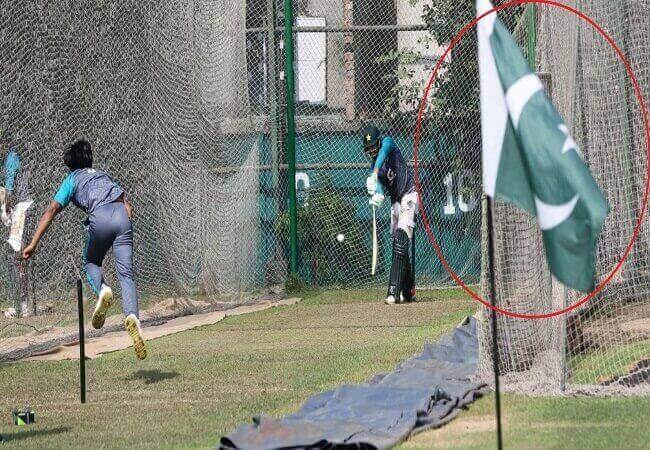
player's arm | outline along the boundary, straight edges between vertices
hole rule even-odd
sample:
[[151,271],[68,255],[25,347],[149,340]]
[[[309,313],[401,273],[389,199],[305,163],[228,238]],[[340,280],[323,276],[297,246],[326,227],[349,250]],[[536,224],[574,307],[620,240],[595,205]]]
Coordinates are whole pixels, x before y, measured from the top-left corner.
[[[375,193],[377,194],[381,194],[383,197],[384,195],[384,188],[382,182],[378,180],[376,183],[375,188]],[[376,172],[377,174],[379,173],[377,172]]]
[[386,159],[391,152],[396,149],[396,145],[394,141],[391,137],[387,136],[382,139],[382,144],[380,149],[374,166],[373,173],[378,175]]
[[382,144],[377,156],[373,170],[373,171],[367,182],[368,186],[368,191],[371,196],[378,194],[383,198],[384,194],[383,184],[377,179],[386,159],[390,153],[396,149],[396,145],[394,141],[391,137],[387,136],[382,139]]
[[127,198],[126,193],[122,193],[121,199],[126,209],[129,220],[133,220],[133,206]]
[[52,201],[41,217],[33,237],[29,245],[23,249],[23,256],[26,260],[30,258],[36,250],[41,239],[54,219],[63,209],[62,205],[56,201]]
[[115,186],[123,190],[123,192],[119,200],[121,200],[123,203],[126,209],[129,220],[133,220],[133,206],[127,198],[126,192],[121,188],[120,184],[118,183],[113,179],[112,179]]
[[41,239],[56,216],[68,205],[72,198],[74,187],[74,182],[72,174],[69,174],[64,180],[52,201],[40,219],[36,230],[29,245],[24,248],[23,253],[23,257],[28,260],[36,250]]

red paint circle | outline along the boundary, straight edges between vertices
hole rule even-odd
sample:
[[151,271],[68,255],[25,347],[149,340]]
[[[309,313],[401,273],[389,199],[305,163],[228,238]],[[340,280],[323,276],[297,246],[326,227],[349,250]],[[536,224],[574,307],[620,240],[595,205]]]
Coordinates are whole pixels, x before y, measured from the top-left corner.
[[492,305],[468,287],[450,266],[442,253],[441,249],[432,231],[424,208],[422,208],[422,218],[426,232],[442,264],[457,284],[461,286],[471,297],[490,309],[510,317],[524,319],[545,319],[555,317],[569,312],[579,307],[597,295],[612,279],[620,269],[629,255],[638,236],[648,203],[650,191],[650,130],[648,112],[639,84],[627,59],[610,35],[597,23],[582,12],[570,6],[551,0],[514,0],[494,8],[478,17],[463,27],[453,39],[443,54],[437,62],[430,77],[420,104],[414,137],[414,161],[415,183],[420,201],[423,197],[419,177],[418,157],[421,123],[431,87],[436,80],[443,61],[468,31],[486,16],[504,9],[525,4],[544,4],[560,8],[572,13],[593,27],[612,47],[625,67],[628,75],[633,85],[636,97],[639,104],[645,129],[646,145],[646,180],[643,201],[631,239],[621,259],[608,276],[588,295],[566,308],[543,314],[528,314],[514,312]]

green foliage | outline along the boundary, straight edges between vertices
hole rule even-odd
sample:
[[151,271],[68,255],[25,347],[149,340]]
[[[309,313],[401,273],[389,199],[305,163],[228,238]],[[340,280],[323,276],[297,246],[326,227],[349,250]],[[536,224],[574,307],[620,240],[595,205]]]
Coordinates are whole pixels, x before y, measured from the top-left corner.
[[[443,63],[428,98],[421,130],[421,139],[435,141],[436,153],[426,158],[428,166],[422,177],[425,188],[425,204],[446,203],[447,194],[444,178],[451,173],[454,180],[454,199],[462,192],[465,198],[480,196],[479,183],[466,183],[461,189],[457,182],[465,170],[477,171],[480,165],[480,98],[476,28],[465,34]],[[427,35],[418,39],[417,49],[404,48],[386,53],[379,58],[379,62],[393,62],[396,69],[383,77],[393,81],[393,89],[384,104],[384,116],[391,124],[392,129],[401,128],[412,131],[428,77],[423,77],[420,70],[425,57],[424,52],[430,57],[438,46],[446,47],[465,24],[469,23],[475,18],[475,0],[411,0],[411,5],[422,4],[423,19],[429,31]],[[476,208],[472,214],[460,214],[452,220],[461,221],[450,230],[460,240],[471,234],[478,240],[480,228],[480,208]],[[523,13],[522,6],[499,11],[499,17],[511,31]],[[442,204],[431,217],[436,227],[447,227],[449,218],[441,214]],[[437,60],[425,62],[426,71],[432,70]],[[493,1],[497,5],[506,0]]]
[[[432,109],[432,121],[440,126],[440,131],[456,142],[460,150],[471,158],[477,157],[480,147],[480,98],[476,28],[472,28],[458,43],[451,52],[450,58],[445,62],[434,87],[435,95],[439,100],[439,106]],[[432,39],[439,43],[449,43],[463,26],[475,19],[475,0],[443,0],[424,5],[423,19],[428,26]],[[498,13],[500,18],[505,24],[514,24],[521,13],[521,7],[504,9]],[[494,1],[495,6],[505,1]]]
[[[357,218],[354,204],[344,198],[340,191],[335,188],[327,175],[319,174],[318,188],[311,188],[306,203],[298,209],[298,237],[301,265],[301,274],[310,277],[313,284],[318,285],[345,284],[360,280],[370,272],[370,256],[359,258],[358,252],[368,252],[360,224]],[[276,221],[276,238],[286,246],[288,233],[289,219],[287,211]],[[336,238],[339,233],[344,234],[344,240],[340,243]]]
[[[473,28],[458,43],[442,66],[431,92],[425,113],[425,123],[422,129],[423,133],[440,132],[453,142],[460,151],[460,157],[464,159],[477,160],[480,147],[480,114],[478,64],[476,32]],[[407,49],[391,52],[383,56],[384,60],[395,61],[398,67],[396,71],[385,76],[397,80],[390,96],[386,101],[384,111],[386,117],[412,127],[427,80],[415,79],[414,64],[422,61],[423,55],[419,52]],[[444,46],[449,43],[464,25],[472,21],[475,16],[475,0],[425,0],[423,6],[423,19],[429,28],[429,35],[419,39],[418,44],[424,44],[427,49],[439,44]],[[514,24],[522,12],[521,6],[500,11],[498,16],[507,24]],[[432,61],[426,67],[431,71],[437,61]],[[412,5],[418,4],[418,0],[411,0]],[[505,0],[492,2],[497,5]]]
[[396,70],[383,75],[383,79],[393,81],[390,95],[385,98],[383,112],[385,117],[395,121],[403,122],[406,118],[405,116],[418,108],[423,83],[415,81],[416,71],[408,66],[416,64],[420,57],[418,53],[408,50],[402,51],[394,50],[377,58],[377,62],[384,63],[395,62]]

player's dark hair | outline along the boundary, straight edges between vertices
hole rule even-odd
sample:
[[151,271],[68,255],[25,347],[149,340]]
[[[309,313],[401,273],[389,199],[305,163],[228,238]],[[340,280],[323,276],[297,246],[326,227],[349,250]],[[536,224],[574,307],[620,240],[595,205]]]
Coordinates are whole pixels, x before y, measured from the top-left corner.
[[64,153],[64,164],[72,171],[85,168],[91,168],[93,164],[93,158],[92,149],[90,143],[84,139],[80,139],[67,148]]

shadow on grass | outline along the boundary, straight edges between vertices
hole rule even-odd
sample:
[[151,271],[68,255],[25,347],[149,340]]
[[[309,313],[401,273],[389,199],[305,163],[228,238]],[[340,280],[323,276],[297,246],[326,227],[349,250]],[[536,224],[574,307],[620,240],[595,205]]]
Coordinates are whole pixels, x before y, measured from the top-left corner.
[[126,380],[144,380],[145,384],[151,384],[166,380],[175,378],[179,376],[178,372],[174,371],[170,372],[166,372],[158,370],[139,370]]
[[29,438],[33,438],[51,435],[66,433],[73,429],[70,427],[59,427],[53,429],[31,430],[27,430],[15,433],[2,433],[3,443],[8,443],[14,441],[18,441]]

